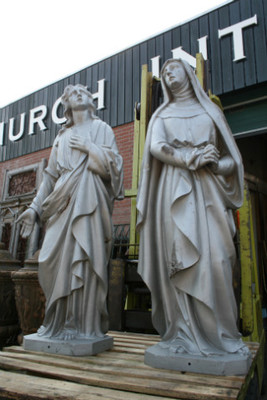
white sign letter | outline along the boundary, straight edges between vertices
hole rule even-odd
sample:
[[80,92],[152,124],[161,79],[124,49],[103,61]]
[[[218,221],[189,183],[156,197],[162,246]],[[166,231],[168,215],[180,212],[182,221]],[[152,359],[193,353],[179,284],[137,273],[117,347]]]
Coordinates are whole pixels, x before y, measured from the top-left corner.
[[198,39],[199,47],[199,52],[203,54],[202,55],[205,61],[206,59],[207,61],[208,56],[207,58],[207,40],[208,36],[203,36],[205,37],[202,37]]
[[105,79],[103,79],[98,81],[98,92],[92,94],[94,100],[97,99],[98,99],[98,105],[97,109],[99,110],[105,108],[104,103],[104,89]]
[[11,118],[9,121],[9,138],[11,141],[15,141],[19,140],[22,136],[24,132],[25,118],[25,113],[22,113],[20,116],[20,128],[19,132],[15,135],[13,134],[14,130],[14,122],[15,118]]
[[160,74],[160,56],[156,56],[156,57],[151,58],[152,66],[152,76],[155,77],[159,78]]
[[183,46],[181,46],[177,48],[172,50],[173,59],[174,58],[178,59],[180,58],[185,60],[194,68],[196,68],[196,59],[188,53],[183,50],[182,47]]
[[61,119],[58,115],[58,108],[61,103],[61,97],[60,96],[55,102],[52,109],[52,119],[55,124],[62,124],[66,122],[66,118],[65,117],[61,117]]
[[[43,120],[46,116],[47,114],[47,108],[45,105],[41,105],[31,110],[30,111],[29,126],[29,130],[28,134],[31,135],[35,133],[34,130],[34,124],[38,123],[40,130],[46,130],[47,128],[44,123]],[[35,116],[35,114],[40,113],[41,111],[41,114],[37,116]]]
[[223,29],[219,30],[218,31],[218,35],[219,39],[224,36],[231,34],[233,34],[234,61],[237,61],[246,58],[244,54],[242,29],[243,29],[254,24],[257,24],[257,16],[255,13],[254,17],[245,20]]
[[1,122],[0,125],[0,145],[3,146],[4,138],[4,122]]

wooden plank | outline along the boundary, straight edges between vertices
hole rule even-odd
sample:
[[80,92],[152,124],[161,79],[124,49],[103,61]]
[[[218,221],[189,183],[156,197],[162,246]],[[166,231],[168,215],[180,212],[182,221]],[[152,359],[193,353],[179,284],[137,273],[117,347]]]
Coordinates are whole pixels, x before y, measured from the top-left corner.
[[[127,363],[131,363],[135,364],[138,363],[139,367],[144,365],[144,360],[142,355],[129,353],[129,354],[120,353],[111,351],[100,353],[96,356],[93,356],[93,362],[97,364],[101,364],[106,363],[106,364],[117,363],[127,361]],[[28,353],[21,348],[18,348],[14,346],[9,348],[4,352],[22,354]],[[60,358],[65,360],[66,363],[69,362],[70,358],[69,356],[60,355]],[[81,362],[81,360],[89,360],[86,358],[82,358],[77,357],[73,358],[71,357],[72,360],[77,360],[77,362]],[[50,357],[52,359],[59,357],[58,355],[50,354],[46,353],[46,357]],[[43,354],[45,353],[39,353],[35,352],[34,354]],[[0,351],[0,358],[2,353]],[[32,352],[29,354],[33,354]]]
[[36,374],[48,378],[52,378],[101,387],[116,389],[120,389],[126,391],[162,396],[173,398],[194,399],[236,399],[238,393],[238,389],[222,388],[216,388],[205,385],[183,383],[174,381],[175,382],[166,381],[160,378],[152,380],[145,378],[140,378],[124,376],[123,379],[119,376],[111,375],[103,372],[70,370],[66,368],[56,367],[49,365],[48,369],[46,365],[37,364],[32,362],[16,360],[16,364],[8,358],[1,357],[0,362],[0,367],[12,371],[23,371],[29,374]]
[[240,251],[241,273],[241,290],[242,312],[242,331],[245,336],[251,335],[254,329],[253,308],[253,295],[251,282],[253,282],[253,270],[258,267],[254,264],[256,263],[254,248],[254,240],[251,222],[251,209],[250,196],[247,183],[244,184],[244,200],[242,206],[239,210],[240,220]]
[[[97,396],[104,399],[122,399],[126,398],[130,400],[144,399],[165,398],[209,400],[210,399],[237,399],[245,381],[245,376],[213,376],[201,374],[186,373],[152,368],[144,364],[144,352],[147,346],[155,343],[159,340],[159,336],[116,332],[108,332],[114,339],[114,349],[101,353],[95,356],[79,357],[74,357],[34,352],[29,352],[18,346],[3,349],[0,353],[0,397],[24,400],[26,394],[28,399],[50,398],[61,399],[66,398],[66,390],[70,392],[68,398],[82,399],[93,399]],[[248,343],[253,355],[257,353],[259,345],[255,343]],[[40,386],[40,394],[36,395],[38,388]],[[54,378],[50,386],[50,378]]]
[[152,345],[156,343],[151,342],[141,343],[138,341],[133,341],[131,342],[126,339],[125,340],[121,339],[122,340],[117,339],[115,343],[115,347],[119,347],[118,348],[124,347],[132,349],[142,349],[144,353],[144,351],[147,347],[147,345]]
[[[72,400],[97,400],[101,399],[108,400],[135,400],[155,400],[155,396],[132,393],[119,390],[109,389],[104,389],[99,387],[85,386],[80,384],[69,382],[59,381],[52,379],[23,375],[16,373],[1,371],[0,380],[0,398],[25,399],[25,394],[27,394],[27,400],[45,399],[50,400],[54,399],[59,400],[67,399]],[[167,398],[160,398],[163,400],[167,400]]]
[[140,177],[145,141],[146,133],[149,120],[151,103],[152,87],[152,73],[148,71],[148,65],[146,64],[142,66],[142,75],[141,96],[141,100],[140,121],[139,144],[139,151],[138,156],[139,154],[138,169],[139,169],[138,176],[138,182]]
[[125,347],[121,346],[117,346],[115,344],[112,350],[114,352],[115,352],[131,353],[143,355],[144,351],[144,349],[136,348],[130,348],[126,346]]
[[157,344],[158,340],[149,339],[149,338],[143,340],[128,338],[119,338],[113,337],[115,340],[115,344],[117,345],[121,345],[122,343],[133,344],[131,343],[138,344],[143,344],[146,346]]
[[197,374],[187,374],[175,371],[163,370],[151,368],[140,362],[118,359],[109,361],[108,365],[106,360],[99,360],[95,357],[87,358],[86,360],[79,358],[68,357],[68,361],[60,357],[51,358],[46,355],[34,353],[28,354],[18,354],[5,352],[5,357],[15,360],[21,360],[34,362],[43,365],[51,365],[55,367],[62,367],[73,370],[90,371],[101,373],[103,372],[111,375],[122,376],[130,376],[135,378],[160,379],[169,382],[183,383],[185,382],[193,385],[198,384],[203,386],[208,385],[216,387],[220,387],[236,389],[240,389],[243,382],[243,377],[238,380],[225,377],[212,377],[207,375]]

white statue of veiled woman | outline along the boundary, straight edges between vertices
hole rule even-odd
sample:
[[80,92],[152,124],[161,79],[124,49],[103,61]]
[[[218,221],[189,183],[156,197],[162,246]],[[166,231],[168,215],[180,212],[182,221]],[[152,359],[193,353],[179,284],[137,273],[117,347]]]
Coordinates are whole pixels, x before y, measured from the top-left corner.
[[[165,349],[171,354],[206,357],[232,355],[249,357],[249,352],[242,340],[237,328],[237,309],[232,284],[232,269],[236,259],[233,237],[235,233],[235,227],[232,210],[241,206],[243,191],[243,169],[241,157],[221,109],[212,103],[201,87],[192,69],[186,61],[171,59],[166,62],[162,69],[162,84],[164,95],[164,102],[153,115],[149,124],[144,154],[137,204],[139,213],[137,226],[140,231],[139,272],[150,290],[152,297],[152,322],[162,338],[158,348]],[[170,364],[160,364],[158,358],[155,363],[166,368],[172,368]],[[195,370],[191,364],[184,370]],[[180,365],[175,369],[184,368]]]
[[69,85],[65,89],[62,99],[67,120],[54,141],[48,165],[44,172],[43,180],[35,198],[29,208],[23,213],[18,222],[22,224],[21,234],[25,237],[29,236],[35,222],[39,219],[46,221],[46,231],[39,257],[39,280],[46,297],[46,307],[43,325],[38,332],[39,337],[67,340],[103,338],[108,328],[108,317],[106,303],[108,287],[108,265],[112,243],[112,226],[111,217],[114,199],[123,199],[123,165],[122,158],[119,154],[112,129],[95,115],[95,109],[91,93],[82,85]]

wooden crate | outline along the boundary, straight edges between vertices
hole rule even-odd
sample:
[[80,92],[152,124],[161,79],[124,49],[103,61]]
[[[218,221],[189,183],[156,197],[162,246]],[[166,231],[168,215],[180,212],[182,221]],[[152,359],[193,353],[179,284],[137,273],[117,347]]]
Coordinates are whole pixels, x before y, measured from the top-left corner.
[[[98,400],[103,399],[126,400],[179,399],[199,399],[203,400],[220,399],[235,399],[240,398],[240,394],[245,382],[246,376],[237,376],[225,377],[179,372],[152,368],[144,364],[144,352],[147,347],[154,344],[159,340],[159,336],[116,332],[108,332],[114,339],[114,345],[113,349],[94,356],[74,357],[25,351],[20,347],[14,347],[5,348],[0,354],[0,399],[52,399]],[[250,344],[251,351],[255,355],[258,350],[258,344]]]

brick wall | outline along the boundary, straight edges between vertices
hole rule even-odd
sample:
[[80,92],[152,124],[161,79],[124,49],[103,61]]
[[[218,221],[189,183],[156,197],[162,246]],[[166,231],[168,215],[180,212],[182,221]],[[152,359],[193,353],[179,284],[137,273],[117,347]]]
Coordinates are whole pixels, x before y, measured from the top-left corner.
[[[131,189],[132,172],[133,150],[134,127],[134,123],[130,123],[114,128],[114,131],[119,151],[124,160],[124,185],[125,189]],[[49,148],[20,157],[0,163],[0,199],[2,199],[4,184],[5,172],[7,170],[11,171],[40,162],[44,158],[48,160],[50,154],[51,148]],[[114,224],[122,224],[130,222],[130,199],[127,198],[122,201],[116,201],[114,205],[113,220]]]

